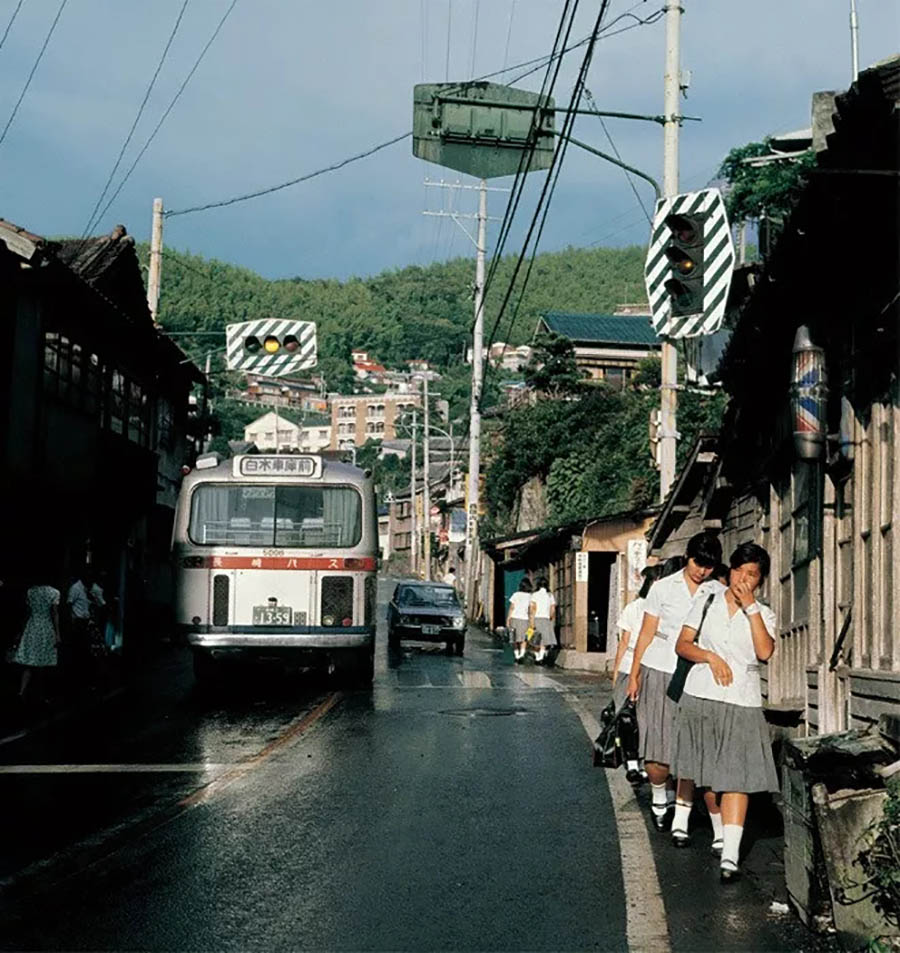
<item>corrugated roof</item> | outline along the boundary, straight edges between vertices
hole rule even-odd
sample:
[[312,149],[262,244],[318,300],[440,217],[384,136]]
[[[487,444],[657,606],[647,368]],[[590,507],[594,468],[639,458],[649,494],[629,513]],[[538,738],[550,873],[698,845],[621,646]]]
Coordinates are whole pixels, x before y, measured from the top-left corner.
[[635,315],[583,314],[550,311],[542,314],[542,319],[549,330],[572,340],[596,343],[614,344],[659,345],[660,340],[653,329],[649,316]]

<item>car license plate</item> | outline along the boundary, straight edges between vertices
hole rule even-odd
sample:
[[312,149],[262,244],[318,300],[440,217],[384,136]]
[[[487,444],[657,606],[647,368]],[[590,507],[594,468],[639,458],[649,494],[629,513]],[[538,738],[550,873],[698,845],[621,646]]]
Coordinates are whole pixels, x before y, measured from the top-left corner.
[[263,625],[270,626],[291,625],[293,620],[293,613],[291,607],[285,606],[253,606],[253,625]]
[[440,626],[434,625],[422,625],[422,633],[425,635],[436,635],[440,634]]

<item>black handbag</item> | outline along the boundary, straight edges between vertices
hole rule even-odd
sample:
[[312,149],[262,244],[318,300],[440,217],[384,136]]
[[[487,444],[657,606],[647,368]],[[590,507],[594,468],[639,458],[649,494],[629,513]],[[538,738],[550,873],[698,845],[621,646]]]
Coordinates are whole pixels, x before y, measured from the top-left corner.
[[631,699],[626,699],[616,718],[618,739],[623,761],[637,761],[639,756],[639,732],[635,704]]
[[[683,693],[688,673],[695,663],[692,661],[679,656],[677,660],[676,668],[670,680],[665,694],[674,702],[679,702]],[[695,642],[699,641],[700,633],[709,608],[715,597],[715,593],[711,593],[704,604]]]
[[601,713],[600,718],[601,731],[593,742],[593,763],[594,767],[615,768],[620,766],[623,759],[620,741],[618,735],[615,702],[611,700]]

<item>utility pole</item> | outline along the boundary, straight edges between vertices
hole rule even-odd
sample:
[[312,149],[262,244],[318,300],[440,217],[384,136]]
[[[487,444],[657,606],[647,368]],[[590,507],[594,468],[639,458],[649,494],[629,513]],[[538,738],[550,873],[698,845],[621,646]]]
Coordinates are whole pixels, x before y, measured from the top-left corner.
[[856,4],[855,0],[851,0],[850,5],[850,18],[851,52],[852,82],[856,81],[858,77],[858,22]]
[[[678,152],[680,120],[680,18],[682,13],[681,0],[666,0],[666,57],[664,83],[664,159],[663,195],[669,197],[679,193],[679,157]],[[677,438],[676,414],[677,408],[677,350],[673,341],[663,337],[661,352],[660,480],[660,498],[664,500],[675,478]]]
[[411,559],[411,576],[418,576],[418,527],[416,481],[416,450],[417,428],[417,412],[413,408],[411,460],[411,502],[412,506]]
[[153,203],[150,255],[148,275],[147,301],[153,323],[158,325],[158,313],[160,293],[161,271],[161,262],[163,242],[163,198],[156,197]]
[[472,387],[471,391],[467,526],[465,551],[466,567],[466,582],[465,591],[466,605],[471,619],[475,610],[476,570],[476,557],[478,542],[478,530],[481,420],[480,407],[483,378],[483,339],[484,325],[483,304],[485,269],[487,206],[487,183],[483,178],[480,183],[479,208],[477,219],[476,274],[474,294],[474,310],[475,314],[472,361]]
[[429,373],[426,369],[423,378],[424,419],[423,426],[423,464],[424,468],[423,491],[423,514],[424,536],[423,550],[424,572],[425,581],[431,581],[430,487],[430,448],[429,425],[429,400],[428,383]]

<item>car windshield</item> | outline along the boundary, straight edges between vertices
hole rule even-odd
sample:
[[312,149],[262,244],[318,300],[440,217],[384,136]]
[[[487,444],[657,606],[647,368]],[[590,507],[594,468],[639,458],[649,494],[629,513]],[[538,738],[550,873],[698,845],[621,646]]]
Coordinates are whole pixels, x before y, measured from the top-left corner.
[[447,587],[425,586],[404,586],[400,591],[398,598],[398,604],[402,606],[433,607],[451,607],[458,608],[459,604],[454,589]]

